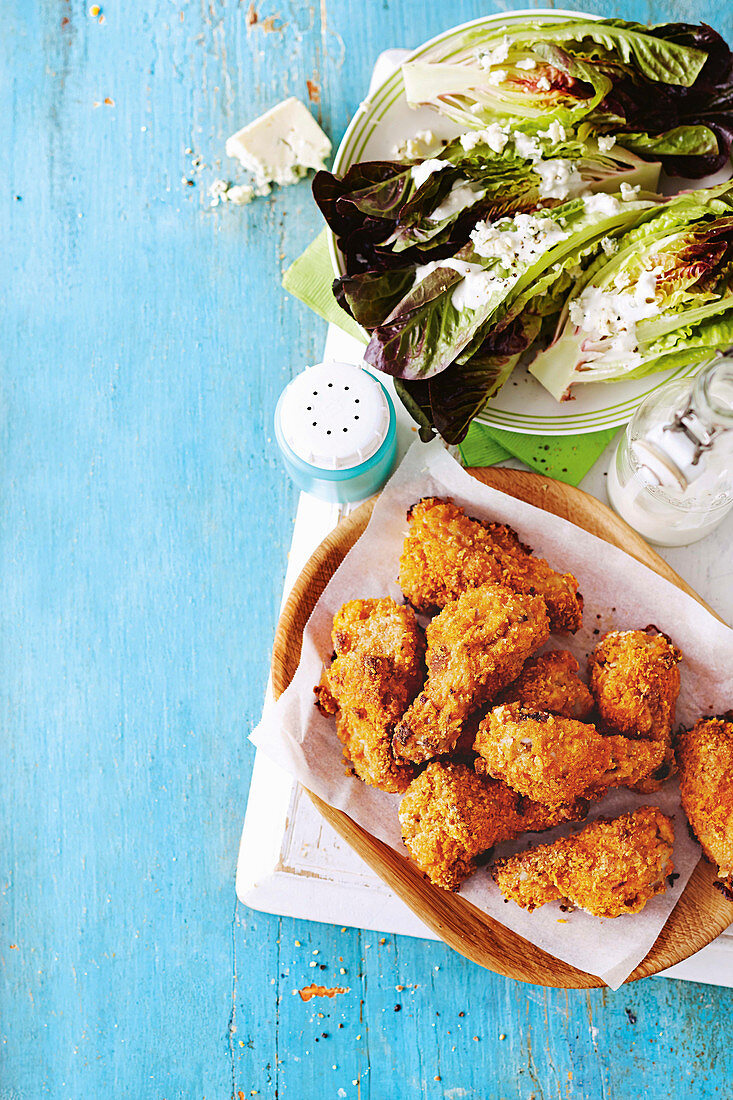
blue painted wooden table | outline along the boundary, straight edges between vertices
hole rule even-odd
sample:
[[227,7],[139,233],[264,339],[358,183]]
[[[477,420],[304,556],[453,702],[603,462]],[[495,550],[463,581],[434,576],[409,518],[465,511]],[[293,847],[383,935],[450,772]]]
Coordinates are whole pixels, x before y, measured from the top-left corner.
[[[494,7],[477,1],[263,0],[256,8],[242,0],[107,0],[98,19],[81,0],[5,0],[1,42],[3,190],[2,538],[3,902],[0,1096],[5,1100],[33,1098],[219,1098],[535,1098],[731,1097],[730,1028],[733,991],[652,979],[612,994],[549,991],[513,983],[470,965],[441,945],[259,915],[234,903],[234,866],[253,753],[246,737],[260,710],[296,499],[273,452],[271,422],[276,395],[295,370],[319,358],[325,326],[279,290],[282,272],[319,227],[306,183],[244,209],[209,206],[207,185],[233,168],[219,163],[227,134],[286,95],[309,96],[330,135],[338,141],[365,88],[378,51],[410,44]],[[589,3],[590,10],[645,20],[705,18],[733,36],[726,2]],[[314,979],[350,992],[305,1003],[294,992]]]

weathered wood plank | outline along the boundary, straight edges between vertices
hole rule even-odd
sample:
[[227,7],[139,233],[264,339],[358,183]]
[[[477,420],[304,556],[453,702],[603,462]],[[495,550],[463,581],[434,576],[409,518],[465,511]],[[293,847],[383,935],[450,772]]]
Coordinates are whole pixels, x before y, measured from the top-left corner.
[[[232,874],[252,755],[245,738],[260,709],[295,503],[271,445],[271,418],[278,392],[294,371],[319,357],[324,325],[279,291],[280,273],[316,231],[318,220],[305,184],[243,210],[209,207],[206,186],[232,166],[218,163],[227,133],[283,96],[317,94],[323,123],[337,141],[364,92],[376,53],[389,46],[411,44],[488,8],[467,0],[446,7],[425,0],[259,4],[257,24],[247,27],[247,4],[228,0],[108,0],[101,25],[82,1],[10,2],[4,11],[1,130],[5,155],[4,336],[2,439],[2,707],[5,725],[1,1092],[2,1097],[276,1097],[450,1098],[730,1096],[728,1057],[731,992],[654,980],[613,995],[564,993],[519,986],[472,967],[436,944],[300,923],[235,909]],[[705,18],[732,35],[724,4],[588,3],[590,10],[642,19]],[[315,977],[318,984],[349,986],[350,993],[304,1003],[296,993]]]

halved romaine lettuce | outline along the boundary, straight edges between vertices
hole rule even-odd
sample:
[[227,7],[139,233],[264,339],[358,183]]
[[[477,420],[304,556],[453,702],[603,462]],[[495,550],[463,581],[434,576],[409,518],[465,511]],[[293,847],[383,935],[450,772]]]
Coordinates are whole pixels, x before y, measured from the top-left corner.
[[617,190],[623,182],[640,185],[644,190],[656,191],[660,164],[646,162],[609,139],[602,149],[585,126],[575,136],[567,134],[563,126],[557,124],[530,137],[519,129],[510,131],[496,124],[483,131],[474,131],[448,142],[423,162],[376,162],[353,165],[341,180],[326,171],[317,173],[313,186],[314,195],[344,254],[349,276],[418,264],[457,252],[468,240],[475,223],[540,206],[554,205],[583,191]]
[[492,223],[480,222],[472,232],[470,242],[453,257],[434,261],[416,270],[413,286],[395,306],[385,320],[375,328],[365,354],[366,362],[393,376],[412,380],[426,379],[447,369],[452,363],[468,360],[524,294],[534,298],[547,291],[565,270],[592,247],[600,248],[603,239],[631,225],[655,206],[655,198],[634,197],[631,201],[619,202],[610,195],[588,199],[576,199],[549,210],[542,210],[533,215],[519,214]]
[[[555,120],[570,128],[585,121],[623,141],[623,131],[629,131],[629,146],[642,156],[661,156],[667,171],[699,177],[719,167],[729,155],[733,125],[733,68],[729,49],[721,37],[705,25],[671,24],[650,27],[610,20],[590,21],[516,22],[503,27],[481,26],[449,60],[425,58],[404,63],[402,68],[407,101],[414,106],[431,106],[464,128],[481,128],[495,122],[521,121],[525,125],[539,127]],[[647,147],[654,138],[664,138],[653,151]]]
[[673,355],[676,363],[683,353],[720,351],[728,345],[733,311],[733,183],[729,182],[707,190],[684,193],[663,203],[639,225],[617,238],[614,254],[601,256],[578,278],[563,307],[552,344],[531,363],[529,370],[558,401],[569,398],[572,385],[590,382],[612,382],[664,370]]

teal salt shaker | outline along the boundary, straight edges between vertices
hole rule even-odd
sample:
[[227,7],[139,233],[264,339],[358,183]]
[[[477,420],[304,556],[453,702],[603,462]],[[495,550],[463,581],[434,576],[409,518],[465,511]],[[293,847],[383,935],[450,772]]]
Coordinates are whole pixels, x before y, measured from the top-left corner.
[[306,369],[289,383],[279,399],[275,414],[276,439],[288,474],[302,490],[322,500],[339,503],[363,500],[378,491],[390,475],[395,462],[397,448],[396,417],[389,393],[372,374],[359,366],[337,362],[326,362]]

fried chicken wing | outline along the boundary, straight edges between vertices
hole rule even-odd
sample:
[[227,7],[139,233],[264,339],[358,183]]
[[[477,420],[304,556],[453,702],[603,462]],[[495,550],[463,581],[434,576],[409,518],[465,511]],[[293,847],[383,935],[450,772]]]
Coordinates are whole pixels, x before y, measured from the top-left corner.
[[733,712],[723,717],[703,718],[692,728],[679,734],[676,741],[676,753],[679,770],[682,804],[691,826],[709,860],[718,866],[718,873],[725,891],[733,901],[733,765]]
[[545,712],[526,709],[519,702],[495,707],[479,726],[474,748],[479,755],[475,762],[475,771],[500,779],[525,796],[550,805],[568,803],[576,799],[601,797],[608,788],[631,785],[649,777],[664,762],[664,746],[654,741],[635,741],[619,736],[602,736],[593,725]]
[[315,689],[317,704],[323,713],[336,716],[337,733],[344,746],[344,756],[359,777],[370,785],[389,792],[404,792],[414,775],[414,768],[395,761],[391,747],[394,724],[421,688],[424,677],[425,640],[411,608],[399,606],[390,598],[349,601],[334,616],[332,635],[335,657]]
[[578,582],[572,575],[556,573],[543,559],[534,557],[530,549],[521,543],[515,531],[509,526],[470,519],[453,501],[437,498],[424,498],[412,507],[408,515],[410,527],[400,560],[399,582],[408,601],[420,612],[442,607],[468,589],[492,582],[504,585],[520,593],[541,596],[546,603],[552,632],[575,633],[582,623],[582,598],[577,592]]
[[495,862],[490,871],[503,895],[528,911],[554,900],[566,900],[595,916],[616,917],[641,911],[649,900],[666,889],[667,878],[673,870],[672,858],[674,837],[673,821],[655,807],[644,807],[615,819],[599,819],[585,826],[577,835]]
[[540,831],[566,820],[577,820],[587,813],[587,805],[582,803],[569,807],[550,809],[522,798],[501,782],[483,779],[465,765],[434,761],[410,785],[400,804],[399,815],[404,841],[413,859],[434,884],[444,889],[455,890],[478,866],[480,856],[500,841],[511,839],[528,831]]
[[544,601],[539,597],[520,595],[499,585],[484,585],[469,590],[447,605],[432,621],[426,631],[428,646],[426,657],[428,676],[423,689],[395,728],[393,750],[397,758],[420,763],[452,750],[460,738],[464,722],[518,675],[527,659],[548,639],[549,630]]
[[517,679],[499,694],[494,701],[495,705],[517,702],[527,709],[544,711],[583,721],[588,718],[594,706],[594,700],[589,690],[578,675],[579,667],[576,658],[565,649],[540,655],[527,663]]
[[680,674],[677,666],[682,654],[666,636],[650,626],[646,629],[609,633],[604,636],[589,659],[591,688],[604,728],[631,738],[639,738],[658,741],[664,744],[668,772],[658,779],[640,783],[634,788],[643,792],[657,791],[663,780],[676,771],[671,735],[677,698],[680,690]]

